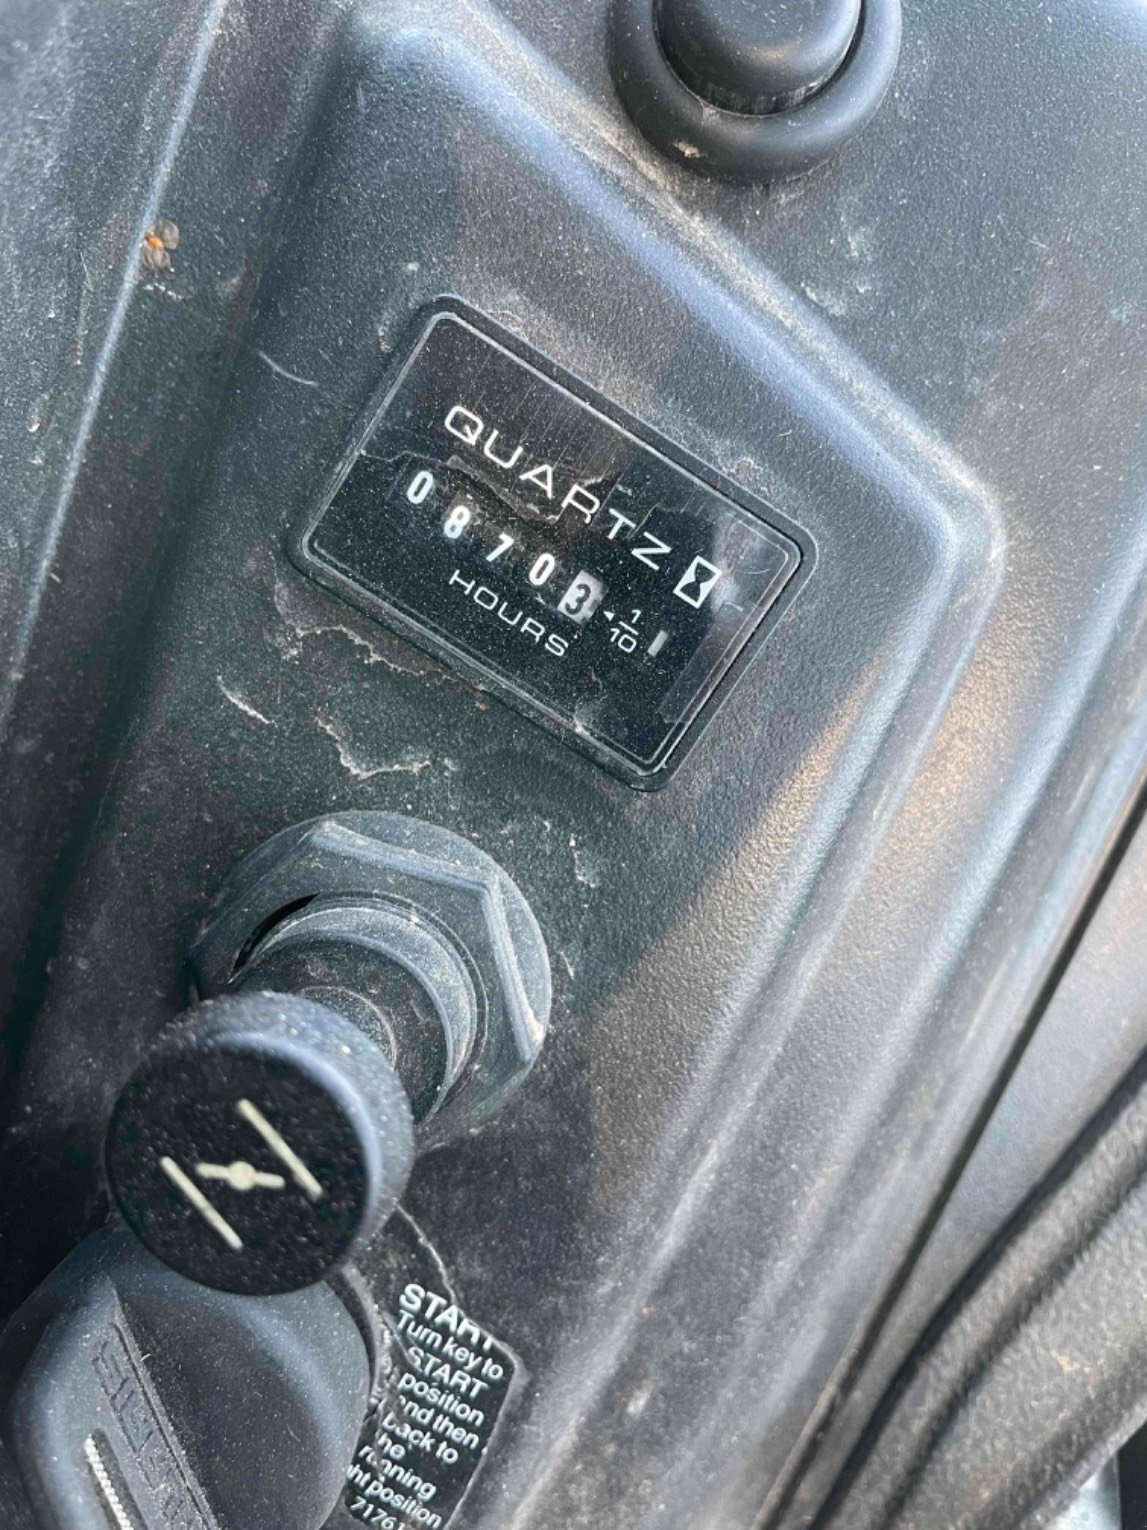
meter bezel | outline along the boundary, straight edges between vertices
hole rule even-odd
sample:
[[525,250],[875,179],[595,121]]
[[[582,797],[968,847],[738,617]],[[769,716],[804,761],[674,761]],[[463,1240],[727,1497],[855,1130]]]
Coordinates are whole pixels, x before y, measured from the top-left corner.
[[[460,298],[446,294],[419,309],[407,331],[408,343],[398,350],[400,359],[372,394],[318,504],[297,520],[288,538],[288,554],[301,571],[439,661],[633,787],[642,790],[658,789],[675,773],[727,699],[812,572],[817,552],[810,534],[770,502],[748,490],[668,438],[590,384]],[[436,322],[447,315],[459,320],[525,366],[705,486],[795,544],[798,560],[781,589],[703,699],[693,708],[653,763],[643,766],[594,735],[575,728],[569,720],[508,677],[314,553],[310,540],[366,444],[419,358]]]

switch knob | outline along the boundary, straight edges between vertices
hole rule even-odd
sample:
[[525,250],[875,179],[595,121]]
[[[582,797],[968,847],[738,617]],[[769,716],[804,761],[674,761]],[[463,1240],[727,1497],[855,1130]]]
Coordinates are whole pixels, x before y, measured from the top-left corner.
[[106,1147],[107,1176],[114,1198],[126,1222],[150,1251],[177,1272],[212,1288],[243,1294],[281,1294],[311,1285],[332,1274],[393,1210],[407,1182],[414,1158],[412,1113],[406,1092],[382,1049],[348,1020],[324,1005],[288,994],[244,992],[205,1002],[161,1036],[124,1087],[113,1112]]

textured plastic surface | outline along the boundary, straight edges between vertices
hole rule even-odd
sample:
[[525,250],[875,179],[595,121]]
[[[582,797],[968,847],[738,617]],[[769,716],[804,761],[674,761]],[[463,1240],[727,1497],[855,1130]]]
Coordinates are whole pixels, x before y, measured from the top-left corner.
[[[3,611],[34,634],[6,674],[0,942],[6,1069],[2,1287],[11,1303],[101,1215],[97,1144],[115,1088],[184,996],[183,953],[225,871],[275,830],[313,814],[367,808],[449,825],[493,856],[528,895],[552,951],[557,1022],[525,1090],[476,1138],[426,1156],[411,1179],[410,1209],[464,1280],[467,1305],[524,1357],[523,1400],[466,1506],[468,1529],[571,1530],[613,1519],[649,1530],[774,1520],[828,1443],[878,1330],[1020,1051],[1142,783],[1145,746],[1146,397],[1147,23],[1138,5],[915,0],[887,105],[831,164],[782,188],[722,185],[672,165],[629,123],[608,79],[604,4],[396,2],[351,8],[341,48],[298,7],[247,5],[243,24],[219,29],[217,10],[125,6],[113,56],[141,69],[97,106],[25,15],[27,54],[7,53],[14,92],[87,168],[94,124],[136,123],[150,58],[167,60],[145,123],[184,121],[166,158],[124,152],[125,181],[87,176],[67,224],[92,273],[36,255],[7,335],[45,333],[45,283],[58,282],[59,374],[50,429],[3,417],[7,484],[36,484],[5,517],[13,567],[39,572],[39,597],[16,575]],[[284,553],[443,291],[453,291],[668,438],[790,514],[816,540],[818,568],[665,791],[640,795],[299,573]],[[162,203],[184,231],[169,278],[139,277],[136,232]],[[42,208],[30,154],[5,203]],[[306,119],[308,156],[289,160]],[[113,333],[108,292],[125,294]]]
[[[1112,875],[1095,890],[1096,903],[1062,972],[1056,974],[1036,1028],[942,1210],[869,1355],[857,1385],[842,1403],[830,1437],[810,1468],[783,1521],[791,1526],[807,1523],[810,1509],[826,1491],[861,1444],[868,1421],[893,1383],[907,1353],[944,1322],[944,1304],[962,1281],[970,1280],[1021,1216],[1034,1190],[1056,1175],[1092,1122],[1118,1093],[1131,1061],[1147,1053],[1147,823],[1130,821],[1125,846],[1116,847]],[[1069,1430],[1073,1450],[1062,1453],[1065,1470],[1077,1481],[1081,1455],[1096,1456],[1100,1439],[1117,1445],[1117,1429],[1108,1417],[1094,1437],[1082,1422]],[[1082,1342],[1089,1342],[1099,1304],[1083,1280],[1065,1302],[1061,1322],[1077,1326]],[[1085,1406],[1093,1391],[1086,1365],[1073,1372]],[[1048,1492],[1056,1494],[1055,1468],[1048,1467]],[[1071,1401],[1059,1399],[1065,1421],[1072,1417]],[[998,1446],[1005,1455],[1016,1447],[1002,1439]]]
[[1141,1276],[1147,1261],[1147,1087],[1142,1066],[1044,1191],[1027,1210],[1002,1251],[987,1259],[902,1374],[875,1424],[864,1457],[849,1475],[821,1523],[851,1530],[926,1530],[941,1525],[957,1530],[1034,1530],[1048,1521],[1147,1419],[1147,1333],[1142,1314]]

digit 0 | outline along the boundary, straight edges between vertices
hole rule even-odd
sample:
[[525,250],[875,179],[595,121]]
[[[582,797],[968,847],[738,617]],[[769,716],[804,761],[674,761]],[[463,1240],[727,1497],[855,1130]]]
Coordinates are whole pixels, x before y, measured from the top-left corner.
[[422,469],[414,477],[408,486],[406,493],[409,502],[416,505],[422,504],[433,490],[435,486],[434,476],[427,469]]
[[556,560],[551,553],[542,553],[535,561],[528,574],[529,582],[536,587],[544,585],[552,575],[556,566]]

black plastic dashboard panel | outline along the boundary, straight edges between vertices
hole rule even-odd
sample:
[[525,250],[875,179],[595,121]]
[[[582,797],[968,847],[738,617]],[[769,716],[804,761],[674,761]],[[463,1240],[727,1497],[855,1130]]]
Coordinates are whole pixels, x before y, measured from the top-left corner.
[[[229,867],[275,830],[329,809],[378,807],[448,824],[493,854],[530,897],[554,957],[555,1021],[545,1053],[515,1107],[472,1141],[428,1157],[413,1179],[408,1209],[456,1274],[466,1308],[522,1356],[521,1397],[465,1508],[465,1529],[576,1530],[608,1523],[688,1530],[813,1521],[829,1484],[809,1469],[1031,1025],[1036,1003],[1142,782],[1147,745],[1147,247],[1147,21],[1139,5],[920,0],[908,7],[901,67],[886,106],[837,163],[774,191],[717,186],[667,165],[629,124],[608,80],[605,1],[363,0],[363,4],[118,1],[111,26],[57,33],[45,0],[19,11],[22,44],[0,59],[40,136],[0,167],[8,205],[41,209],[43,166],[67,165],[74,196],[11,296],[26,375],[0,419],[5,481],[20,491],[4,515],[4,832],[0,836],[0,971],[6,1018],[1,1285],[8,1306],[102,1216],[97,1153],[107,1106],[135,1057],[184,1000],[183,954]],[[366,400],[399,371],[427,313],[447,291],[806,531],[818,565],[664,790],[640,794],[298,569],[285,552],[292,531],[325,502]],[[139,240],[159,212],[181,225],[170,272],[140,276]],[[141,75],[96,88],[115,57]]]
[[720,478],[652,434],[475,314],[438,305],[326,505],[306,523],[293,548],[301,566],[488,684],[636,784],[661,783],[681,744],[744,649],[780,616],[802,562],[797,529],[742,490],[722,489]]

